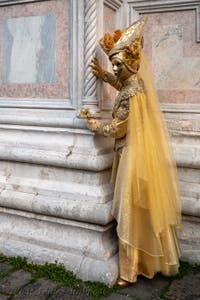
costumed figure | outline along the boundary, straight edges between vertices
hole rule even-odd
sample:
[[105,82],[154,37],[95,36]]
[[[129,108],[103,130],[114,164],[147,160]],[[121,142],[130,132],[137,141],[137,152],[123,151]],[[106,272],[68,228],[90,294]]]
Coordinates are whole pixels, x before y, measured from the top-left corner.
[[[117,232],[119,240],[119,277],[118,284],[126,286],[128,282],[135,282],[138,275],[143,275],[148,278],[153,278],[156,273],[160,272],[167,276],[178,273],[180,252],[176,230],[181,224],[181,211],[176,172],[176,166],[174,162],[165,123],[160,109],[159,104],[152,82],[151,72],[144,56],[142,49],[144,27],[146,19],[142,18],[123,31],[117,30],[111,34],[107,33],[100,41],[100,45],[108,56],[113,66],[114,75],[102,69],[95,57],[92,62],[92,70],[95,75],[119,90],[113,109],[113,119],[108,125],[92,118],[87,118],[88,128],[96,133],[115,138],[115,154],[112,172],[112,180],[115,185],[112,213],[117,222]],[[86,109],[86,114],[90,113]]]

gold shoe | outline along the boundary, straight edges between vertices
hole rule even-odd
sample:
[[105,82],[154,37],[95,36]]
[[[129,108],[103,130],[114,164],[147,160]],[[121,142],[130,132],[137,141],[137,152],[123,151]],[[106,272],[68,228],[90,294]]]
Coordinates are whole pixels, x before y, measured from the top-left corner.
[[130,283],[129,282],[124,280],[120,278],[119,278],[117,282],[118,285],[123,288],[124,287],[128,286]]

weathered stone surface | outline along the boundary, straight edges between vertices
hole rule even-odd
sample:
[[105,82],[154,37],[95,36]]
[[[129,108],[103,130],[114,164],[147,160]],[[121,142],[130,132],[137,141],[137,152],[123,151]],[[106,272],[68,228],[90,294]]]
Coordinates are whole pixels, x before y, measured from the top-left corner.
[[111,223],[105,226],[96,225],[47,216],[32,214],[25,212],[3,208],[0,207],[0,217],[1,221],[0,234],[0,251],[9,256],[19,256],[26,257],[35,263],[56,262],[64,264],[67,269],[73,271],[80,278],[84,280],[100,281],[109,284],[114,284],[118,276],[117,242],[115,228],[114,224]]
[[52,282],[53,281],[42,279],[40,279],[33,283],[26,286],[22,289],[19,292],[13,299],[16,300],[27,300],[44,299],[51,293],[56,286],[56,283]]
[[127,295],[135,297],[136,299],[138,298],[142,300],[154,300],[159,299],[159,295],[162,290],[169,284],[168,279],[158,275],[153,279],[148,279],[143,277],[139,277],[136,283],[134,283],[120,291],[121,294],[127,294]]
[[12,268],[9,264],[5,263],[0,263],[0,275],[1,277],[2,273],[4,273],[8,271]]
[[190,262],[191,263],[200,263],[200,218],[189,216],[183,216],[182,221],[183,224],[182,229],[180,233],[180,241],[182,256],[181,255],[182,260],[185,260]]
[[8,297],[2,294],[0,294],[0,300],[7,300],[8,298]]
[[110,170],[106,170],[101,172],[96,173],[82,170],[72,170],[61,168],[49,167],[6,162],[2,162],[0,168],[0,189],[3,189],[0,196],[0,206],[19,209],[36,213],[58,217],[105,225],[112,221],[114,217],[110,214],[113,197],[113,187],[109,184],[110,178]]
[[[3,241],[0,245],[0,252],[4,244],[7,249],[10,243],[10,251],[12,252],[14,245],[11,248],[12,240],[12,236],[16,234],[15,242],[16,244],[24,243],[24,252],[22,248],[23,253],[26,257],[26,248],[25,244],[30,247],[30,253],[34,254],[34,252],[31,248],[33,249],[38,246],[45,248],[54,248],[50,251],[64,251],[72,253],[74,255],[79,255],[96,259],[108,259],[117,253],[117,242],[114,224],[110,224],[106,226],[101,226],[58,218],[54,218],[47,216],[39,216],[39,214],[35,220],[36,215],[24,212],[0,208],[1,225],[0,232],[0,241]],[[52,240],[52,236],[57,237]],[[45,258],[45,254],[41,254]],[[39,243],[36,242],[37,239]],[[20,236],[20,238],[16,237]]]
[[1,291],[11,293],[16,291],[21,287],[26,284],[30,281],[32,277],[31,273],[23,271],[24,270],[20,270],[13,273],[8,277],[4,278],[5,279],[0,280],[0,289]]
[[200,298],[200,274],[195,274],[197,275],[188,275],[183,277],[182,279],[173,281],[170,287],[168,293],[167,291],[166,296],[168,299],[185,300],[199,300]]
[[53,300],[73,300],[89,300],[93,298],[79,291],[68,288],[59,288],[61,289],[57,290],[53,296],[48,299]]
[[[3,160],[25,162],[32,164],[36,167],[39,164],[66,168],[71,169],[91,171],[100,171],[111,168],[113,159],[113,139],[110,139],[103,136],[94,136],[94,134],[84,129],[71,128],[51,129],[53,128],[48,129],[40,127],[30,130],[29,126],[23,126],[23,131],[20,127],[13,126],[13,128],[8,128],[4,125],[0,132],[0,158]],[[32,165],[25,165],[25,167],[30,169]],[[44,117],[41,113],[40,117],[43,119]],[[15,114],[19,113],[16,109]],[[57,170],[61,172],[62,168]],[[2,110],[2,114],[6,113]],[[14,114],[11,118],[15,118]],[[15,164],[10,165],[14,167]],[[29,112],[24,112],[25,114]]]

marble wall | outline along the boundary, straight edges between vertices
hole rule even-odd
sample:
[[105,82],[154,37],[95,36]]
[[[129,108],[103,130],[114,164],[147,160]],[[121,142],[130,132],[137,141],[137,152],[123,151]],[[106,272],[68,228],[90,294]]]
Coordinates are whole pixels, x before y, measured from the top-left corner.
[[65,99],[69,97],[69,4],[69,0],[52,0],[18,5],[4,6],[0,8],[0,30],[2,34],[0,36],[0,93],[1,97],[18,98],[50,98]]
[[195,104],[200,102],[200,77],[199,73],[200,65],[200,43],[196,42],[196,10],[183,10],[185,11],[165,12],[147,14],[148,20],[146,27],[145,38],[145,50],[152,63],[152,67],[156,86],[159,96],[160,101],[166,103],[191,103]]

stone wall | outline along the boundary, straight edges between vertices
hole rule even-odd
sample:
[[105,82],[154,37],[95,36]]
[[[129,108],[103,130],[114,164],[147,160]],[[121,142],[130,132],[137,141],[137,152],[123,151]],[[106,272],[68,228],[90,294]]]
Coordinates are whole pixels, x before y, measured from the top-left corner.
[[97,55],[106,68],[111,68],[96,42],[105,32],[117,28],[122,28],[136,19],[139,14],[148,14],[149,18],[145,35],[145,50],[152,63],[156,85],[171,135],[178,166],[183,207],[183,229],[180,235],[184,259],[200,262],[199,243],[199,201],[200,181],[199,116],[200,115],[198,65],[200,61],[199,43],[199,1],[160,1],[86,0],[0,0],[0,88],[0,161],[0,251],[7,255],[15,255],[26,256],[29,260],[42,263],[58,261],[85,280],[98,280],[112,285],[118,277],[117,240],[115,230],[115,223],[110,213],[114,188],[109,183],[113,154],[113,140],[92,134],[85,126],[85,122],[77,117],[80,107],[85,105],[98,112],[102,119],[108,119],[115,94],[112,88],[100,84],[90,72],[89,64],[92,56]]
[[[118,277],[117,242],[114,220],[110,213],[114,188],[109,184],[113,155],[113,140],[95,135],[86,129],[85,121],[78,118],[79,109],[85,104],[95,111],[105,108],[101,118],[107,118],[110,114],[109,109],[111,105],[103,100],[102,88],[92,74],[89,66],[92,56],[99,55],[100,50],[97,46],[97,41],[106,29],[103,24],[113,27],[122,27],[123,1],[46,0],[42,1],[17,0],[15,1],[0,1],[0,64],[0,185],[0,251],[7,255],[18,255],[27,257],[29,260],[42,263],[55,261],[63,263],[69,269],[85,280],[95,280],[113,284]],[[112,18],[112,24],[103,22]]]

